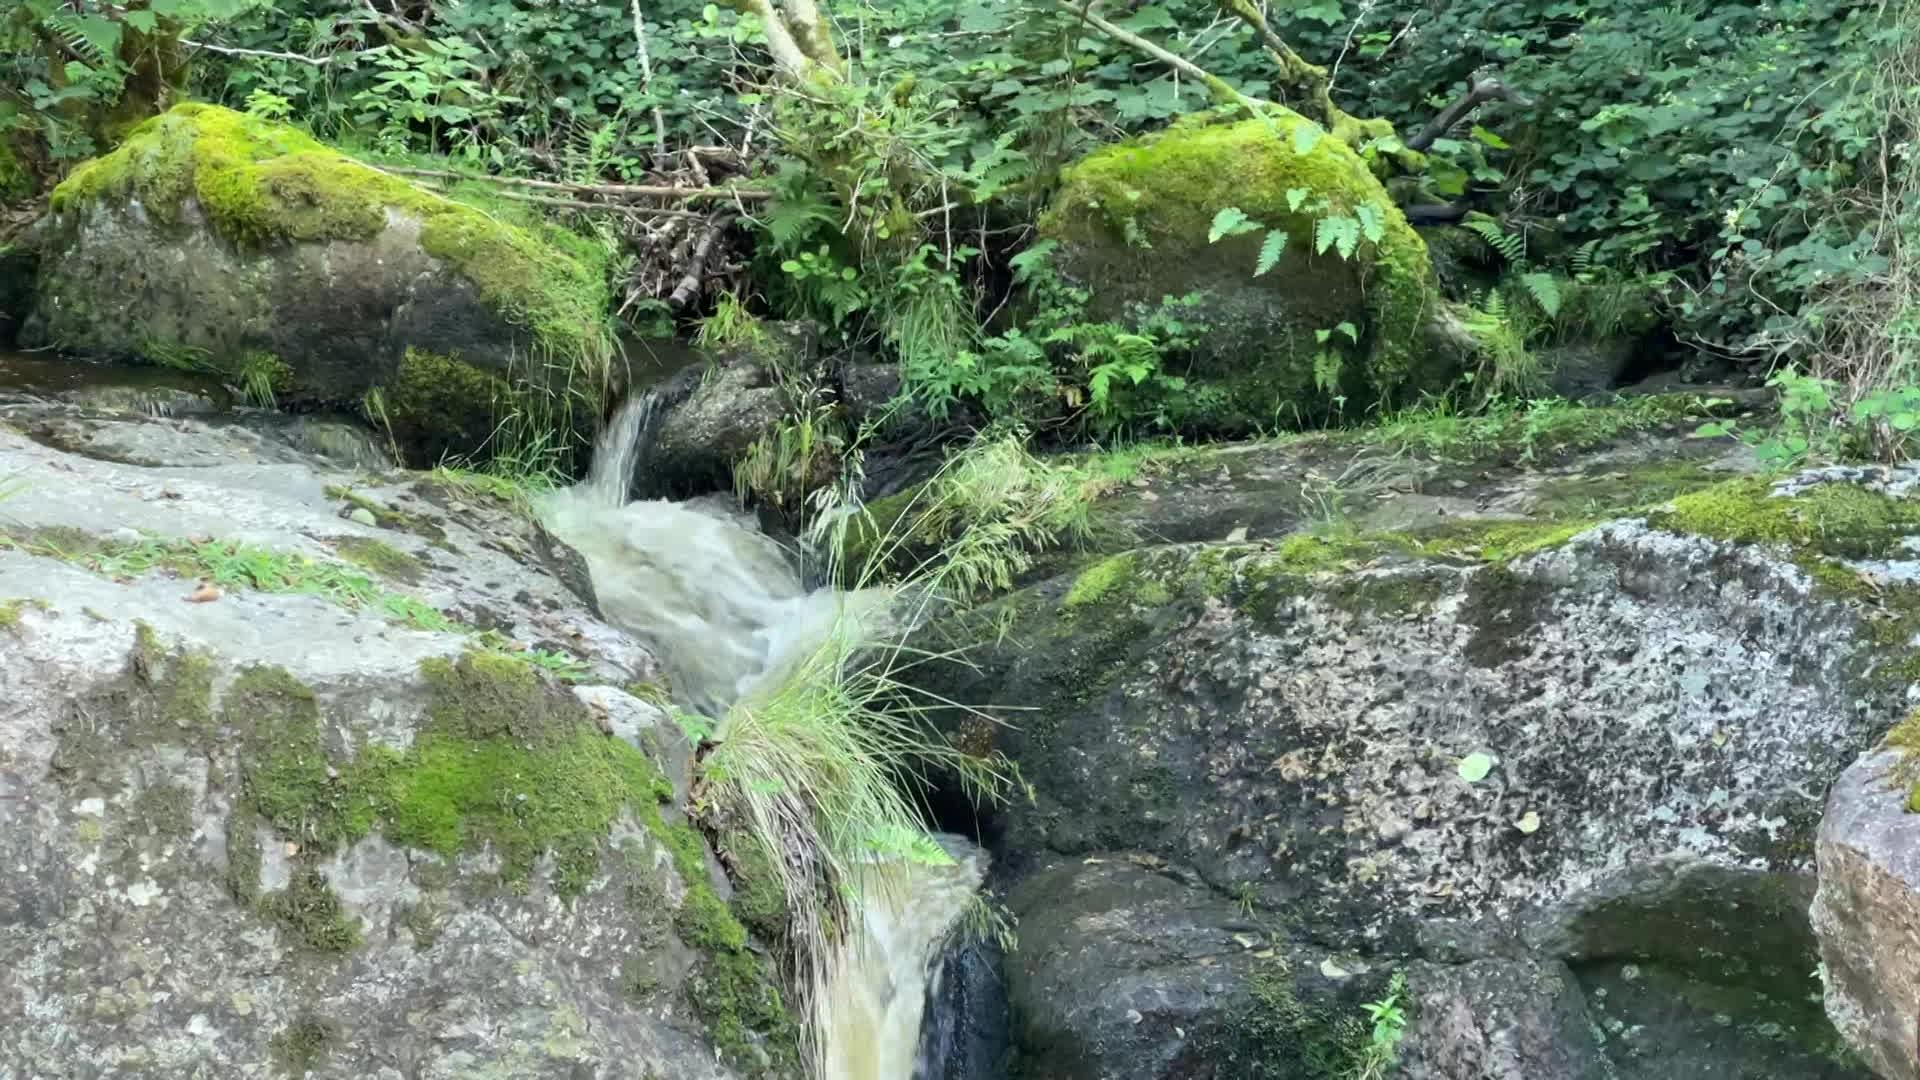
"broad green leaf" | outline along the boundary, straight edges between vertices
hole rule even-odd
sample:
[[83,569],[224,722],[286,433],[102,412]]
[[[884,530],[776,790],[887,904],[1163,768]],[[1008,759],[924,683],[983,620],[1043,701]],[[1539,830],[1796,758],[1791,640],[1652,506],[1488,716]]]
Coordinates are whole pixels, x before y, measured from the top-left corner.
[[1358,334],[1356,326],[1351,322],[1343,321],[1336,326],[1335,330],[1346,335],[1354,343],[1358,344]]
[[1269,231],[1263,241],[1259,254],[1254,276],[1259,277],[1271,271],[1278,262],[1285,249],[1289,234],[1277,229]]
[[1457,768],[1459,776],[1468,783],[1477,783],[1488,776],[1494,764],[1491,756],[1482,752],[1475,752],[1460,759]]
[[157,26],[158,18],[153,11],[144,9],[133,9],[125,12],[123,20],[126,24],[142,34],[152,34]]
[[1523,834],[1530,835],[1538,831],[1541,826],[1541,818],[1537,812],[1529,810],[1516,823],[1516,828]]
[[1317,146],[1324,134],[1323,130],[1317,124],[1310,121],[1303,121],[1295,127],[1292,140],[1294,152],[1298,155],[1308,155]]
[[1509,144],[1499,136],[1485,127],[1475,124],[1470,131],[1470,135],[1475,139],[1493,149],[1505,150],[1510,148]]

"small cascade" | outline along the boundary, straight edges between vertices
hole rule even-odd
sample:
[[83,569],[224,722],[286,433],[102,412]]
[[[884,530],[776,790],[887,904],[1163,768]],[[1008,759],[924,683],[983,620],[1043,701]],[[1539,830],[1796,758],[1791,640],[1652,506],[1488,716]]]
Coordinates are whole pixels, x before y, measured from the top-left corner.
[[589,477],[579,485],[544,496],[538,509],[546,527],[586,558],[604,614],[648,643],[673,677],[676,696],[687,704],[715,716],[765,683],[774,672],[824,641],[839,615],[840,599],[832,590],[806,590],[791,560],[779,546],[722,503],[679,503],[660,500],[627,501],[626,497],[656,409],[656,398],[644,393],[622,405],[599,438]]
[[[808,590],[787,553],[723,501],[681,503],[627,499],[658,407],[651,393],[633,397],[616,412],[598,441],[589,476],[580,485],[544,496],[537,509],[550,531],[586,558],[602,611],[609,620],[646,641],[669,672],[678,701],[716,717],[779,679],[788,666],[808,656],[851,616],[877,609],[868,600],[884,602],[886,593],[848,594],[829,588]],[[874,863],[867,869],[859,920],[828,964],[826,985],[818,989],[816,1019],[825,1075],[836,1080],[914,1080],[924,1012],[939,948],[982,882],[986,853],[960,837],[940,838],[953,860],[947,864]]]
[[873,865],[862,883],[859,921],[831,965],[816,1013],[822,1027],[823,1075],[838,1080],[911,1080],[926,1073],[919,1063],[923,1022],[941,947],[979,888],[988,859],[980,848],[957,836],[940,836],[939,841],[953,859],[947,866],[897,862]]

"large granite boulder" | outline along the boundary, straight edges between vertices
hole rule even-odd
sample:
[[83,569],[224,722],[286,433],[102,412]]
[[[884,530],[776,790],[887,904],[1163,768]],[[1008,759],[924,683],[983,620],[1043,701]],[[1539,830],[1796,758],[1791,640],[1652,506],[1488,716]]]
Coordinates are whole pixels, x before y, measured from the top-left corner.
[[540,394],[597,387],[609,358],[606,284],[594,249],[556,228],[522,228],[335,152],[295,129],[210,105],[183,104],[141,125],[114,151],[79,168],[52,193],[52,215],[42,231],[37,303],[22,336],[31,345],[206,369],[264,401],[296,406],[347,405],[379,414],[418,461],[479,450],[504,417],[528,407],[510,396],[513,385],[536,385]]
[[[1511,483],[1459,469],[1422,512],[1368,511],[1342,528],[1247,539],[1248,524],[1285,519],[1252,506],[1225,540],[1124,548],[940,627],[937,650],[966,646],[965,661],[926,681],[942,699],[999,707],[1011,725],[958,724],[954,735],[973,752],[1002,751],[1017,762],[1034,798],[993,816],[1001,864],[1016,879],[1065,859],[1152,858],[1285,930],[1279,950],[1314,948],[1406,971],[1412,995],[1453,1032],[1439,1049],[1406,1052],[1426,1076],[1539,1075],[1860,1077],[1822,1011],[1811,924],[1815,838],[1829,786],[1906,711],[1920,575],[1907,543],[1920,527],[1912,477],[1840,471],[1780,483],[1679,474],[1673,459],[1644,461],[1636,478],[1618,456],[1577,477],[1534,474]],[[1015,1034],[1027,1052],[1066,1054],[1060,1075],[1174,1078],[1179,1051],[1103,1050],[1107,1020],[1062,1015],[1065,982],[1033,984],[1059,961],[1023,950],[1009,956]],[[1173,528],[1212,535],[1231,524],[1171,478],[1129,492],[1129,534],[1152,535],[1148,497],[1163,489]],[[1147,969],[1165,954],[1116,930],[1139,919],[1082,925],[1080,947],[1117,971]],[[1223,960],[1206,969],[1223,982],[1171,1026],[1189,1034],[1225,1022],[1250,983]],[[1560,988],[1540,1001],[1584,1000],[1589,1026],[1559,1006],[1527,1018],[1470,1004],[1525,999],[1514,987],[1541,978]],[[1192,460],[1181,470],[1262,477],[1251,452]],[[1479,991],[1453,985],[1474,964],[1511,965]],[[1324,471],[1341,466],[1321,447],[1300,453]],[[1037,1017],[1052,1017],[1045,1041],[1028,1036]]]
[[515,507],[486,493],[390,473],[376,479],[307,452],[277,428],[259,436],[200,416],[107,415],[94,406],[0,394],[0,862],[0,1076],[557,1078],[667,1076],[704,1080],[795,1074],[797,1045],[771,966],[732,914],[702,837],[677,812],[691,751],[661,711],[629,693],[661,678],[658,663],[630,636],[598,619],[578,560]]

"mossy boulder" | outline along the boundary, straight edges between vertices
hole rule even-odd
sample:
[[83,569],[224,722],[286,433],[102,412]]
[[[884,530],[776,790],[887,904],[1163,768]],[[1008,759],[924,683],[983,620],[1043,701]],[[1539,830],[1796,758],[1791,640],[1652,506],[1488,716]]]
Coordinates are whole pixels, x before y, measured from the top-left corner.
[[[1227,122],[1197,116],[1157,134],[1101,149],[1065,171],[1062,186],[1042,221],[1042,236],[1058,244],[1056,266],[1068,280],[1090,290],[1092,316],[1125,321],[1169,298],[1199,292],[1204,299],[1184,319],[1199,326],[1190,376],[1209,412],[1203,426],[1232,431],[1327,414],[1335,394],[1345,395],[1347,410],[1374,400],[1403,400],[1450,383],[1458,355],[1427,345],[1428,324],[1438,309],[1436,281],[1426,246],[1354,149],[1288,110],[1277,108],[1258,117]],[[1316,244],[1316,224],[1331,216],[1367,222],[1350,258]],[[1232,206],[1265,228],[1208,242],[1216,213]],[[1254,276],[1269,228],[1286,233],[1285,248],[1269,273]]]
[[461,428],[459,450],[474,450],[472,432],[491,431],[499,405],[493,381],[598,383],[576,373],[600,369],[609,356],[604,275],[590,248],[557,228],[511,224],[497,214],[439,196],[328,148],[296,129],[210,105],[186,103],[137,127],[118,149],[79,168],[53,192],[35,310],[24,333],[29,341],[79,352],[200,367],[238,379],[248,356],[271,356],[286,369],[272,395],[282,405],[360,405],[368,390],[398,381],[409,350],[446,358],[473,372],[450,381],[436,405],[458,414],[432,420]]

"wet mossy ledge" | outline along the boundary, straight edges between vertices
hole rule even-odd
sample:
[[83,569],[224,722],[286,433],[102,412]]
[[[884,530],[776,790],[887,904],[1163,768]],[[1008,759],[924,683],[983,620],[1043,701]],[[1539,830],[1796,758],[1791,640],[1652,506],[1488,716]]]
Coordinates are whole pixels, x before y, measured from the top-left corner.
[[139,125],[116,150],[81,166],[52,192],[51,205],[56,212],[74,211],[96,203],[137,201],[147,215],[167,224],[183,224],[187,200],[195,202],[221,236],[241,249],[302,242],[370,239],[388,227],[393,213],[418,220],[421,246],[474,284],[488,303],[530,329],[538,343],[555,355],[604,361],[608,352],[605,281],[578,254],[555,250],[551,236],[539,238],[484,211],[429,192],[332,149],[295,128],[212,105],[187,102]]
[[[635,925],[668,922],[697,957],[682,991],[720,1057],[748,1076],[791,1076],[798,1063],[799,1036],[773,967],[751,943],[742,917],[764,916],[756,905],[723,900],[710,879],[706,840],[691,824],[674,820],[672,786],[646,752],[602,729],[589,707],[567,687],[524,659],[481,649],[420,661],[419,717],[404,747],[376,740],[289,670],[268,664],[229,668],[213,652],[166,640],[145,623],[137,623],[123,676],[90,692],[75,713],[89,718],[61,729],[53,765],[65,788],[79,798],[132,799],[156,830],[178,818],[180,835],[191,835],[195,794],[185,789],[133,788],[128,760],[183,751],[210,761],[209,786],[224,790],[226,845],[225,890],[241,908],[279,930],[282,943],[307,962],[329,965],[359,951],[380,928],[367,928],[329,881],[331,861],[371,836],[424,855],[413,862],[445,886],[482,895],[542,890],[567,905],[607,887],[625,889]],[[403,918],[418,947],[431,948],[441,929],[425,898]],[[281,888],[263,887],[266,837],[287,853]],[[637,858],[623,840],[623,822],[650,837],[663,859]],[[652,1001],[657,985],[625,979],[638,999]]]

